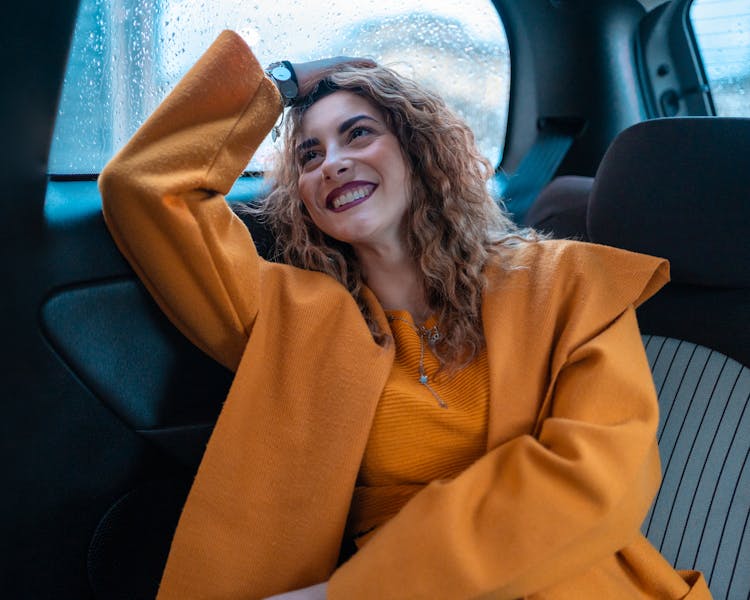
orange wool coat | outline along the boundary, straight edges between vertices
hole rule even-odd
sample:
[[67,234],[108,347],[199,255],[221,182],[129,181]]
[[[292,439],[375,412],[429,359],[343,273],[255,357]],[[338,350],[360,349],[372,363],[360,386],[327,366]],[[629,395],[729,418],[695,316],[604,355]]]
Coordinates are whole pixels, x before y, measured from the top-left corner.
[[[490,283],[482,304],[490,367],[490,406],[486,455],[452,481],[435,481],[418,494],[350,560],[337,568],[339,548],[359,467],[376,405],[394,359],[393,343],[382,348],[374,342],[356,304],[344,288],[326,275],[260,260],[245,226],[230,211],[224,197],[279,114],[279,95],[239,36],[225,31],[100,176],[104,214],[115,241],[169,318],[198,346],[237,374],[210,441],[176,531],[160,590],[159,599],[235,598],[254,599],[330,579],[327,596],[334,599],[593,598],[709,598],[703,579],[695,573],[677,574],[638,532],[660,479],[656,442],[657,404],[633,309],[668,280],[666,262],[609,248],[570,242],[521,243],[485,269]],[[366,291],[369,304],[385,332],[389,326],[375,297]]]

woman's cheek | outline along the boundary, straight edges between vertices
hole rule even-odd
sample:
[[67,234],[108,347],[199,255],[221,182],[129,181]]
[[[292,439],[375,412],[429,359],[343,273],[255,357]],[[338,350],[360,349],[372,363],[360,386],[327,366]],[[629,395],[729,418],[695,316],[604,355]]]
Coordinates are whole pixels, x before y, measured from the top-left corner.
[[301,181],[298,187],[299,193],[300,198],[308,213],[308,214],[312,214],[311,207],[311,201],[314,196],[309,184],[305,184]]
[[298,193],[304,204],[307,204],[308,192],[306,183],[304,175],[298,180]]

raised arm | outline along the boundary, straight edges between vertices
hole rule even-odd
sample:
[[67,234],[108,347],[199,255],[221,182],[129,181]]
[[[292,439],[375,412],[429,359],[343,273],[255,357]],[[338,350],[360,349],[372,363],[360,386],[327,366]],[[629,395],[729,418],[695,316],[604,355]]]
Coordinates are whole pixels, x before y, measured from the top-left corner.
[[243,40],[235,33],[224,31],[128,143],[105,168],[99,179],[105,219],[116,243],[163,310],[190,340],[232,370],[237,366],[256,313],[259,278],[259,260],[246,226],[229,210],[225,196],[280,113],[282,100]]
[[500,599],[521,598],[583,572],[633,542],[659,483],[659,462],[655,438],[658,417],[656,398],[632,306],[590,339],[572,349],[551,383],[548,408],[536,436],[523,435],[496,447],[454,480],[434,482],[418,494],[330,579],[329,598],[476,598],[484,596]]
[[[236,369],[256,315],[263,267],[245,225],[229,210],[225,196],[279,116],[282,104],[280,95],[244,41],[235,32],[224,31],[129,142],[106,167],[99,178],[105,220],[119,248],[166,314],[191,341],[231,369]],[[301,93],[307,93],[328,70],[343,62],[368,65],[370,60],[336,57],[294,65]]]

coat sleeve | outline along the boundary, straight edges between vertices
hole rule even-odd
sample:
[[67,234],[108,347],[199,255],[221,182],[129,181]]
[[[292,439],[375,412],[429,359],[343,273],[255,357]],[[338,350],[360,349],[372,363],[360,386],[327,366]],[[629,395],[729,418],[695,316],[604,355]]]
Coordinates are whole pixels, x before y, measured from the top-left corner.
[[543,403],[546,412],[535,435],[521,435],[493,449],[453,480],[433,482],[420,492],[357,553],[334,573],[329,585],[329,598],[446,598],[519,598],[543,589],[608,557],[633,541],[659,483],[659,461],[655,438],[658,418],[657,401],[632,305],[567,353]]
[[168,317],[193,343],[232,370],[237,367],[257,311],[260,261],[246,226],[230,211],[225,196],[280,113],[281,101],[275,86],[270,82],[244,41],[237,34],[226,31],[218,38],[123,149],[106,166],[99,179],[105,221],[120,250]]

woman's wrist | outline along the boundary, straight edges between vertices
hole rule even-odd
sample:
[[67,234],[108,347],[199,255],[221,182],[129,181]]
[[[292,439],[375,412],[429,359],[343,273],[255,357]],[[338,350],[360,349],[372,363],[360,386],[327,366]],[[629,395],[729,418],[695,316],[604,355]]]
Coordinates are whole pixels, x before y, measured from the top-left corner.
[[271,64],[265,70],[266,73],[274,83],[278,89],[285,106],[289,106],[297,97],[299,92],[299,86],[296,74],[293,65],[288,61],[279,61]]

